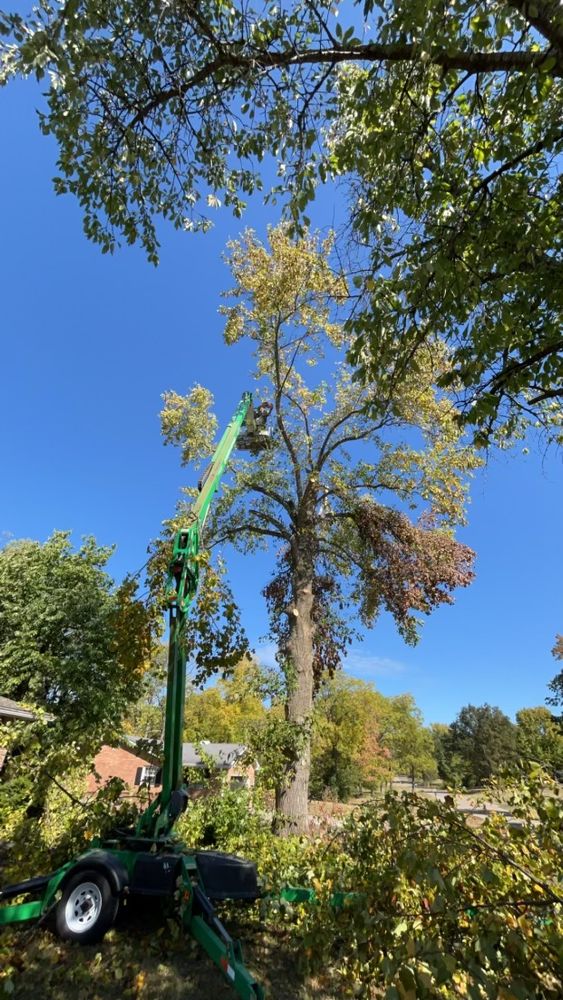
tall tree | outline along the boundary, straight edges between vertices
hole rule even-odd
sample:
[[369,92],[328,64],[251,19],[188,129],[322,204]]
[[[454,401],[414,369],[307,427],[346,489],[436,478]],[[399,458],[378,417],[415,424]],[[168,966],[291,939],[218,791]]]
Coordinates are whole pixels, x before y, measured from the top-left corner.
[[434,744],[434,753],[439,777],[446,782],[449,787],[458,786],[462,783],[466,769],[465,760],[457,753],[451,751],[451,735],[450,726],[442,723],[435,723],[430,726],[430,730]]
[[158,0],[73,0],[63,5],[45,0],[28,16],[0,14],[0,30],[5,34],[0,82],[18,74],[47,77],[47,107],[40,115],[41,130],[54,136],[60,150],[56,191],[73,193],[83,207],[85,232],[107,252],[121,239],[142,243],[152,261],[157,259],[155,216],[168,217],[177,228],[205,228],[222,201],[240,215],[248,195],[263,185],[261,162],[269,152],[278,162],[277,192],[288,194],[296,221],[322,181],[343,177],[351,181],[350,221],[364,249],[358,264],[360,299],[351,322],[358,339],[352,356],[366,379],[387,374],[387,391],[437,333],[449,339],[455,364],[442,380],[459,379],[466,417],[486,440],[494,427],[510,434],[525,418],[544,422],[560,433],[562,279],[559,155],[563,148],[563,15],[558,0],[458,0],[444,8],[443,0],[357,0],[349,5],[327,0],[268,5],[219,0],[164,4]]
[[316,696],[313,715],[312,746],[311,798],[323,798],[328,792],[342,801],[361,791],[364,785],[373,786],[375,782],[391,776],[390,752],[382,743],[380,734],[381,720],[387,700],[370,684],[341,672],[323,679]]
[[414,699],[410,693],[387,699],[381,722],[381,743],[389,750],[395,773],[406,775],[410,778],[413,791],[417,779],[431,779],[437,776],[437,766],[434,743],[431,731],[423,726],[422,714],[415,704]]
[[[415,377],[405,378],[385,410],[376,419],[365,417],[366,403],[377,395],[378,384],[359,385],[343,358],[345,336],[333,313],[347,287],[329,266],[330,239],[319,245],[312,235],[295,243],[281,226],[269,232],[269,248],[261,244],[251,232],[230,246],[234,304],[225,306],[227,343],[233,344],[246,337],[254,344],[261,391],[272,403],[273,448],[252,461],[237,460],[233,481],[223,490],[210,529],[215,543],[229,542],[249,553],[265,542],[275,545],[275,573],[265,590],[272,638],[278,645],[278,661],[284,675],[287,721],[301,731],[310,721],[314,692],[324,673],[335,671],[358,622],[372,627],[381,609],[390,612],[406,642],[416,642],[422,616],[443,603],[453,603],[453,589],[471,582],[473,553],[453,538],[453,527],[463,520],[468,474],[478,461],[473,451],[459,440],[452,403],[434,390],[435,376],[448,362],[439,344]],[[208,399],[198,387],[185,397],[166,395],[163,424],[167,441],[182,445],[184,461],[210,454]],[[306,824],[310,753],[307,738],[296,756],[278,805],[299,829]],[[176,516],[181,519],[186,503],[182,503]]]
[[480,706],[467,705],[462,709],[450,727],[449,752],[461,758],[464,764],[463,783],[467,786],[479,785],[495,775],[502,769],[510,767],[517,758],[516,735],[516,728],[510,720],[499,708],[487,704]]
[[105,568],[113,549],[98,546],[93,538],[85,540],[79,550],[73,550],[69,532],[55,532],[44,544],[34,541],[11,541],[0,553],[0,688],[5,695],[43,709],[52,714],[60,725],[76,731],[86,724],[90,729],[119,723],[126,706],[135,696],[149,656],[154,616],[135,596],[136,585],[128,579],[117,588]]

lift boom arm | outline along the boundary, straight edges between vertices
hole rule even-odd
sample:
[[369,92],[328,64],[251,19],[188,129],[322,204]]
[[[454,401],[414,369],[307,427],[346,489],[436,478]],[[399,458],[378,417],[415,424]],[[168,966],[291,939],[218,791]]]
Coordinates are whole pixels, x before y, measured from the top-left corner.
[[245,391],[231,421],[224,432],[200,484],[200,493],[190,513],[189,522],[175,534],[172,559],[169,568],[166,589],[169,606],[169,639],[162,789],[156,799],[140,817],[137,826],[137,835],[152,838],[167,837],[176,818],[187,804],[187,791],[183,783],[182,758],[184,718],[186,656],[184,638],[187,612],[196,595],[199,581],[199,556],[202,533],[213,497],[220,483],[229,459],[236,443],[256,453],[269,445],[268,433],[263,427],[271,407],[265,403],[255,412],[250,393]]

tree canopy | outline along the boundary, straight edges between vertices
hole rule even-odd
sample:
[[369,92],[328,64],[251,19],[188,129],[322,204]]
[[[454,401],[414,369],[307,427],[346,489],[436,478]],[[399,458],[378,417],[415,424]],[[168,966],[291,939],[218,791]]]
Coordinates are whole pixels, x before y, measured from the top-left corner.
[[486,704],[480,706],[468,705],[462,708],[450,728],[448,747],[450,754],[455,755],[461,763],[463,784],[469,786],[477,786],[513,765],[517,758],[516,728],[509,718],[497,707]]
[[414,784],[417,779],[436,777],[437,768],[431,732],[424,727],[421,713],[410,694],[386,697],[370,683],[340,673],[325,679],[315,700],[313,723],[311,798],[324,798],[327,792],[343,800],[366,789],[374,789],[400,775],[407,775]]
[[117,588],[105,568],[113,549],[98,546],[93,538],[86,539],[78,550],[73,550],[69,532],[55,532],[44,544],[28,540],[11,542],[0,551],[0,688],[3,694],[50,713],[66,735],[77,734],[85,725],[91,733],[103,726],[112,727],[120,722],[127,704],[135,698],[150,653],[154,622],[153,614],[136,597],[136,583],[127,579]]
[[429,780],[437,776],[437,769],[434,743],[431,732],[423,726],[422,714],[416,704],[412,695],[404,694],[387,699],[380,725],[382,745],[388,747],[395,773],[408,776],[411,780],[413,788],[416,780],[423,779]]
[[516,712],[515,724],[498,708],[486,704],[481,706],[465,705],[451,725],[435,724],[431,727],[439,776],[450,786],[476,786],[512,771],[516,765],[525,770],[539,766],[552,775],[563,767],[563,734],[560,721],[545,707],[525,707]]
[[[0,692],[37,710],[35,722],[8,726],[3,734],[4,745],[19,752],[11,759],[1,803],[41,813],[53,774],[89,765],[103,740],[109,740],[119,731],[126,708],[138,698],[157,626],[153,610],[137,598],[135,580],[127,579],[117,587],[105,569],[113,549],[98,546],[93,538],[85,539],[81,547],[74,551],[68,532],[56,532],[43,544],[32,540],[13,541],[0,550]],[[25,842],[25,818],[21,832]]]
[[219,680],[216,686],[208,687],[201,691],[193,689],[188,692],[186,700],[184,738],[188,741],[195,742],[203,740],[247,743],[253,726],[264,720],[266,709],[261,696],[261,685],[263,681],[263,674],[257,662],[253,660],[243,660],[234,668],[231,678]]
[[441,0],[356,0],[351,5],[325,0],[262,5],[231,0],[163,4],[154,0],[70,0],[62,6],[45,0],[29,17],[0,13],[3,41],[0,81],[29,73],[47,81],[46,106],[39,115],[42,130],[54,136],[60,152],[56,191],[75,194],[83,208],[85,233],[108,252],[120,241],[141,242],[151,260],[158,260],[157,217],[164,217],[179,229],[207,228],[222,202],[240,216],[251,193],[262,188],[273,156],[278,176],[267,198],[281,197],[298,225],[319,183],[344,179],[350,202],[346,235],[358,284],[348,327],[353,361],[363,379],[386,376],[388,391],[437,334],[447,340],[455,363],[441,381],[460,392],[463,418],[475,425],[482,442],[496,429],[506,437],[530,419],[560,434],[562,275],[561,195],[563,18],[558,0],[456,0],[445,9]]
[[[551,694],[547,700],[553,705],[563,704],[563,668],[553,679],[549,685]],[[555,644],[552,651],[554,657],[558,660],[563,660],[563,635],[557,635]]]
[[524,760],[537,762],[548,771],[559,770],[563,769],[563,729],[548,709],[543,706],[520,709],[516,714],[517,729],[516,734],[518,751]]
[[315,700],[312,733],[312,763],[310,793],[312,799],[322,799],[328,796],[345,801],[352,795],[360,793],[363,788],[384,780],[391,775],[392,766],[389,749],[383,745],[380,734],[382,717],[386,700],[372,685],[340,672],[331,677],[325,677]]

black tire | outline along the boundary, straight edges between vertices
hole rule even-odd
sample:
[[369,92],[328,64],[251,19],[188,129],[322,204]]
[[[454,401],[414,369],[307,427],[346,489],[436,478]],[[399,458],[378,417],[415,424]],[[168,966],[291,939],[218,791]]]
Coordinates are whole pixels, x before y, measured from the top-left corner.
[[99,941],[114,923],[120,900],[113,894],[109,881],[101,872],[92,869],[83,869],[71,876],[63,888],[62,896],[57,906],[55,921],[57,934],[62,939],[87,944]]

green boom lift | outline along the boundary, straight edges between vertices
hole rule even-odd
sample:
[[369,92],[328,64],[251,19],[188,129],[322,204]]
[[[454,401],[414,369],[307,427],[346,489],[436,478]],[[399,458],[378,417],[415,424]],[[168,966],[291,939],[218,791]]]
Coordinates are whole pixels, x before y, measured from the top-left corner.
[[200,540],[211,502],[235,445],[257,454],[271,444],[265,424],[272,405],[265,403],[254,409],[251,393],[244,393],[235,413],[221,439],[200,485],[200,494],[191,511],[189,522],[175,536],[167,584],[170,623],[166,711],[161,793],[140,816],[134,830],[116,830],[109,839],[93,841],[89,849],[54,872],[0,888],[0,903],[23,896],[24,901],[0,906],[0,925],[52,918],[61,938],[87,943],[98,941],[114,922],[121,900],[130,895],[177,898],[183,926],[199,943],[231,983],[241,1000],[263,1000],[264,992],[245,967],[240,943],[232,939],[216,915],[213,902],[225,900],[256,900],[261,894],[255,865],[250,861],[215,851],[189,851],[172,833],[174,822],[187,806],[188,792],[183,782],[182,757],[186,662],[184,640],[187,613],[198,588]]

